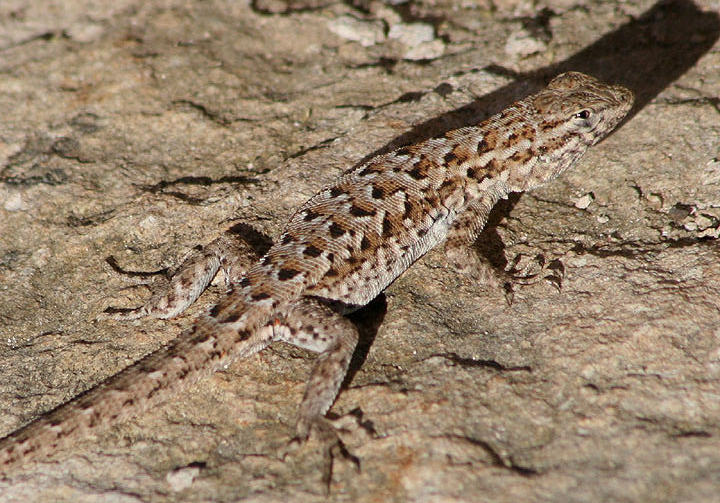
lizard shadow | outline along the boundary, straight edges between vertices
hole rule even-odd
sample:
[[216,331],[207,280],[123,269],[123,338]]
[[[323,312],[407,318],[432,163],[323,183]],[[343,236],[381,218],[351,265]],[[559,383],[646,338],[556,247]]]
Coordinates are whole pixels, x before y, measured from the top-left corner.
[[[606,82],[624,85],[635,93],[635,102],[624,123],[638,113],[664,89],[690,69],[713,46],[720,36],[720,14],[702,11],[690,0],[662,0],[640,15],[564,60],[529,72],[515,72],[498,65],[492,64],[472,71],[484,71],[513,78],[512,82],[464,106],[418,124],[359,161],[354,167],[361,165],[377,155],[387,153],[401,147],[442,135],[450,130],[476,124],[498,112],[515,100],[538,91],[553,77],[560,73],[573,70],[587,73]],[[522,196],[518,194],[496,205],[481,236],[484,244],[475,247],[493,267],[503,270],[506,264],[503,254],[504,245],[494,229],[512,210]],[[443,82],[432,91],[440,93],[439,89],[447,90],[449,84]]]
[[377,335],[378,330],[382,323],[387,312],[387,300],[385,294],[381,293],[374,299],[370,303],[347,316],[357,327],[359,336],[358,343],[352,357],[346,377],[343,383],[344,388],[353,380],[354,376],[364,363],[367,358],[369,351]]
[[[554,76],[567,71],[578,71],[589,74],[605,82],[624,85],[635,93],[635,102],[625,121],[633,117],[664,89],[691,68],[720,38],[720,15],[713,12],[703,12],[690,0],[662,0],[638,17],[614,30],[565,60],[527,72],[518,72],[493,64],[470,70],[474,72],[482,71],[513,78],[512,82],[465,105],[418,124],[380,148],[361,159],[354,168],[378,155],[443,134],[450,130],[476,124],[498,112],[514,101],[543,88]],[[442,83],[431,92],[445,93],[450,84]],[[424,92],[413,93],[421,97]]]

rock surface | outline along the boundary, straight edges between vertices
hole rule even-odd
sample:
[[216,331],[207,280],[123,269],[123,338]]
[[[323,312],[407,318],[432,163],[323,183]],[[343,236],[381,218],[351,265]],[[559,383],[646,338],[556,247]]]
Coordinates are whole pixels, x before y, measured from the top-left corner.
[[[496,281],[475,282],[445,267],[441,252],[429,254],[356,318],[364,332],[351,377],[332,410],[346,427],[345,443],[361,461],[360,473],[350,463],[335,463],[330,501],[627,501],[717,501],[720,485],[720,58],[718,3],[575,0],[469,2],[452,0],[408,2],[255,1],[7,0],[0,7],[0,434],[5,434],[116,372],[180,333],[223,289],[219,279],[188,314],[171,321],[143,320],[128,324],[95,320],[107,305],[138,305],[148,292],[128,286],[104,261],[111,255],[124,269],[151,271],[176,264],[186,250],[243,221],[275,237],[295,207],[344,170],[368,155],[482,119],[536,89],[552,75],[572,68],[632,87],[639,100],[630,120],[559,181],[500,205],[476,248],[496,268],[537,256],[566,270],[560,291],[545,281],[517,287],[511,306]],[[313,355],[279,344],[202,382],[163,406],[0,480],[0,501],[147,502],[184,501],[325,501],[321,455],[313,442],[283,457]],[[391,38],[409,26],[425,27],[421,37]]]

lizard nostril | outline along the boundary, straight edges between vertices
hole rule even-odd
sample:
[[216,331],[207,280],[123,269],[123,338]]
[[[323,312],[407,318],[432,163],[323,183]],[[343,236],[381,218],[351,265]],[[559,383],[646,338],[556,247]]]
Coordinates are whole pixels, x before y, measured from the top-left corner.
[[634,100],[634,93],[628,89],[622,86],[618,86],[617,89],[620,95],[620,101],[623,103],[631,104]]

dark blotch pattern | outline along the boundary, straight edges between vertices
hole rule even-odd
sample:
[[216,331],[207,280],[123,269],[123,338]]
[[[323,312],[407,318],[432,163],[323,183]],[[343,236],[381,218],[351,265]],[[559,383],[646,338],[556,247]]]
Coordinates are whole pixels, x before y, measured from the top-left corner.
[[329,228],[330,235],[334,238],[338,238],[342,236],[346,233],[346,230],[336,222],[332,222],[332,223]]
[[225,318],[221,320],[220,319],[220,323],[233,323],[239,320],[240,316],[240,315],[236,313],[232,313]]
[[411,219],[413,215],[414,207],[410,200],[408,199],[407,199],[404,204],[404,212],[403,217],[406,219]]
[[289,280],[300,274],[300,271],[294,269],[286,268],[281,268],[278,274],[278,280],[279,278],[282,282],[283,281]]
[[416,180],[421,180],[427,177],[427,170],[422,162],[417,162],[413,167],[408,173],[410,176]]
[[368,236],[363,236],[363,237],[360,244],[361,250],[365,251],[371,248],[372,244],[368,238],[366,237]]
[[446,153],[443,159],[445,164],[449,164],[459,158],[457,156],[453,151]]
[[307,222],[311,221],[319,217],[321,215],[311,210],[307,210],[305,215],[303,219]]
[[359,176],[363,177],[372,174],[380,174],[385,172],[385,165],[382,163],[373,163],[362,169],[358,174]]
[[484,138],[483,139],[479,141],[477,148],[477,153],[480,155],[487,153],[490,149],[487,143]]
[[554,119],[556,120],[547,120],[540,123],[540,128],[542,131],[546,131],[551,130],[555,128],[559,125],[563,123],[563,121],[558,119]]
[[375,215],[376,211],[374,209],[370,210],[361,207],[353,204],[350,209],[350,214],[356,217],[362,217],[371,216]]
[[531,159],[533,154],[532,154],[531,150],[527,149],[522,151],[519,151],[512,155],[509,159],[514,162],[523,164]]
[[309,245],[303,250],[303,254],[309,257],[317,257],[321,255],[322,254],[322,250],[313,245]]
[[382,236],[386,238],[392,236],[394,233],[394,226],[392,222],[389,218],[388,216],[385,216],[382,223]]

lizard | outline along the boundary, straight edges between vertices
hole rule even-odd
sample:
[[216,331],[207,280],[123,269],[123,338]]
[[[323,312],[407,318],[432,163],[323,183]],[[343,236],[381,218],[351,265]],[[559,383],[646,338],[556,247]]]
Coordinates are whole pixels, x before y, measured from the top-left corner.
[[0,439],[0,477],[30,461],[66,448],[88,432],[136,414],[202,376],[229,365],[233,361],[253,354],[278,340],[318,353],[301,402],[296,427],[297,440],[306,440],[312,432],[335,431],[325,416],[336,398],[358,340],[357,328],[343,315],[369,303],[430,249],[444,242],[449,253],[476,241],[494,205],[509,194],[534,189],[556,178],[622,122],[634,103],[633,92],[619,85],[611,85],[579,72],[566,72],[554,78],[542,90],[516,102],[487,120],[373,157],[344,173],[334,184],[319,191],[294,213],[280,237],[254,265],[242,269],[237,252],[222,237],[190,255],[169,280],[168,288],[142,306],[114,316],[126,320],[147,316],[165,319],[178,316],[196,300],[221,268],[229,288],[221,300],[200,316],[189,329],[169,343],[92,388]]

